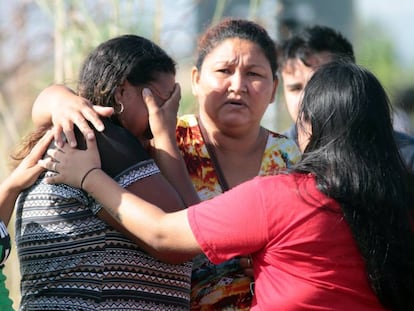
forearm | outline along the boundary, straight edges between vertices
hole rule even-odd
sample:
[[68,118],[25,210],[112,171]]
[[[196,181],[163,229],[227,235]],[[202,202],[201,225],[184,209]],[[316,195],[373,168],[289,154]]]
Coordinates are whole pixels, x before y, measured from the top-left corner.
[[180,87],[177,83],[173,93],[170,97],[163,105],[159,106],[155,101],[150,89],[144,89],[142,94],[147,106],[149,114],[149,121],[154,137],[151,143],[153,149],[151,154],[160,168],[163,175],[179,194],[186,206],[189,206],[199,202],[199,198],[189,177],[185,163],[181,155],[176,142],[176,136],[177,113],[179,105],[180,93]]
[[59,103],[60,100],[64,98],[64,94],[74,94],[73,90],[63,85],[54,84],[42,90],[35,100],[32,109],[32,119],[35,125],[38,126],[50,125],[52,123],[51,116],[51,111],[55,103]]
[[128,230],[118,221],[104,208],[96,215],[101,219],[128,238],[141,248],[145,250],[154,257],[167,263],[174,264],[178,264],[186,261],[190,258],[187,254],[175,253],[170,253],[162,252],[156,253],[153,247],[145,243],[140,239]]
[[10,220],[11,216],[13,212],[15,202],[21,190],[21,189],[18,188],[13,186],[13,183],[10,182],[9,178],[5,180],[0,184],[0,218],[5,224],[7,226]]
[[164,212],[156,206],[151,204],[122,188],[112,179],[101,170],[95,170],[88,175],[83,184],[83,188],[91,194],[95,199],[101,203],[108,212],[130,232],[142,241],[149,248],[146,248],[153,256],[165,261],[166,258],[172,258],[176,254],[180,254],[180,261],[191,258],[201,251],[195,239],[187,219],[186,210],[168,214]]
[[187,206],[193,205],[201,201],[200,200],[196,191],[188,174],[187,168],[175,140],[175,134],[174,136],[170,133],[169,135],[165,134],[154,138],[153,143],[153,156],[162,173],[169,182],[173,186]]

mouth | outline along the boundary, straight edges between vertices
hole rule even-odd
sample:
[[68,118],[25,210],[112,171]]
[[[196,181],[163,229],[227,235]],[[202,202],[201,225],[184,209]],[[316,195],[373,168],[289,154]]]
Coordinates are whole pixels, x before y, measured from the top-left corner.
[[246,103],[244,101],[238,100],[230,100],[225,102],[226,105],[239,106],[246,106]]

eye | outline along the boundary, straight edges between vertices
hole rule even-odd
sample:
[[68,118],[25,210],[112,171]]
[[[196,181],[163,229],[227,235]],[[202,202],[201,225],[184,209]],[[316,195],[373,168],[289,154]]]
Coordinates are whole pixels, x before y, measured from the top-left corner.
[[226,68],[220,68],[222,69],[217,69],[217,72],[221,73],[228,74],[230,73],[230,69]]
[[291,92],[301,92],[303,89],[303,87],[299,85],[294,86],[288,87],[288,91]]
[[261,73],[253,71],[250,71],[246,74],[249,76],[256,76],[260,77],[263,75]]

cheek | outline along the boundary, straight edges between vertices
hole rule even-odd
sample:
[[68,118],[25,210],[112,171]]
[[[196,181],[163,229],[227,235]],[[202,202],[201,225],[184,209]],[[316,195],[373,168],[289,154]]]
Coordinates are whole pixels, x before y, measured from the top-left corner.
[[199,82],[199,86],[198,91],[199,89],[199,95],[207,95],[210,93],[219,93],[224,91],[227,90],[226,84],[224,79],[219,79],[212,74],[203,74],[200,79]]
[[298,114],[300,102],[301,100],[301,92],[298,92],[294,93],[287,93],[285,96],[286,105],[289,113],[294,121],[295,120],[296,120]]
[[284,93],[287,105],[296,105],[298,101],[298,99],[300,92],[298,91],[285,91]]
[[268,104],[272,101],[273,97],[273,93],[274,85],[270,83],[265,83],[257,81],[253,83],[252,81],[250,91],[252,95],[253,93],[255,97],[260,98],[259,100],[265,104]]
[[198,101],[199,105],[202,110],[207,110],[211,109],[215,110],[216,104],[220,103],[222,98],[227,91],[227,88],[223,85],[226,83],[220,81],[210,76],[206,76],[199,80],[198,85],[194,94]]
[[299,108],[298,100],[295,99],[297,98],[293,98],[292,100],[288,102],[287,106],[288,110],[291,115],[293,119],[296,119],[298,114],[298,106]]
[[148,112],[145,106],[141,105],[137,105],[127,111],[124,111],[125,115],[123,119],[123,126],[131,132],[136,136],[138,137],[142,135],[145,131],[148,125]]

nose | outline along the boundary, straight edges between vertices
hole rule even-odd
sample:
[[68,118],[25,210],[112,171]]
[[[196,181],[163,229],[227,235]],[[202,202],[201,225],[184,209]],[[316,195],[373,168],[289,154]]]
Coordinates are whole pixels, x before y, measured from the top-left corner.
[[238,93],[246,93],[247,91],[247,87],[246,80],[242,74],[242,73],[236,71],[236,72],[233,73],[230,78],[230,82],[228,90],[229,92]]

